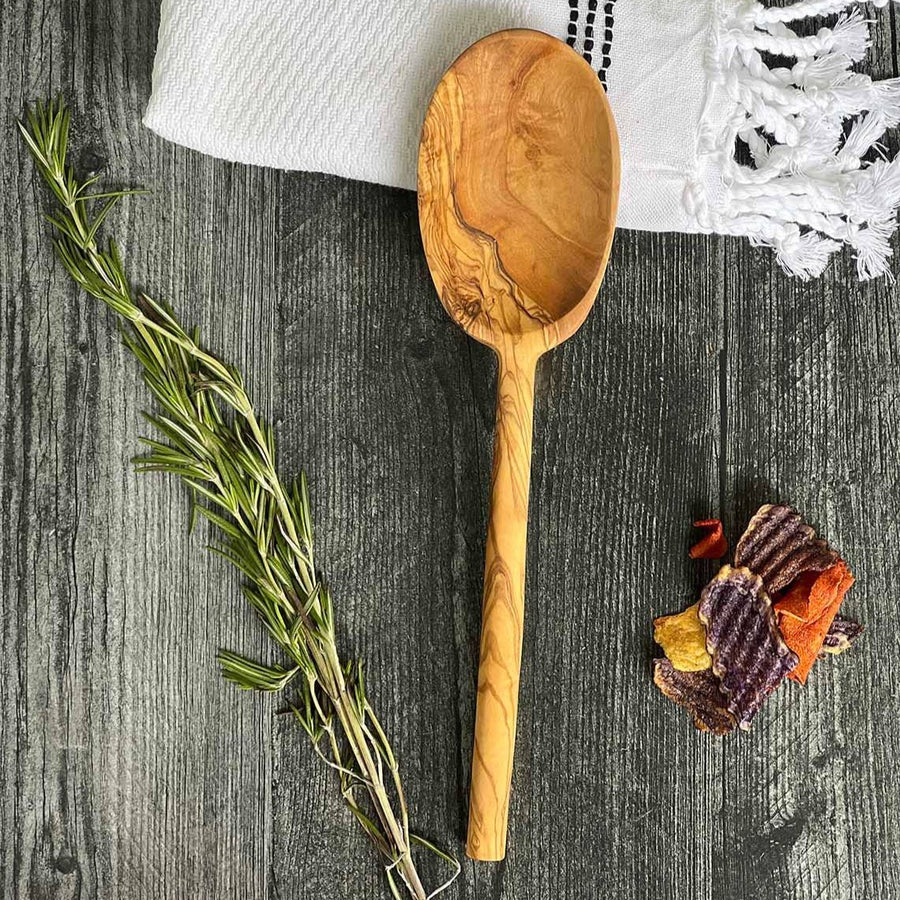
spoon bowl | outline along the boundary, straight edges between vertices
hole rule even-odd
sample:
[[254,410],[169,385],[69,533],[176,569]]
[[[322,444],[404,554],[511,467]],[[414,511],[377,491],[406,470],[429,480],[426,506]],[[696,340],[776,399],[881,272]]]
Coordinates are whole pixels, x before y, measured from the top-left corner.
[[455,61],[436,88],[424,122],[418,162],[418,198],[421,233],[430,272],[445,310],[468,334],[495,349],[499,359],[497,411],[482,616],[482,629],[467,845],[468,856],[484,861],[504,858],[516,722],[524,608],[525,561],[535,365],[539,356],[571,335],[584,322],[600,287],[613,237],[620,173],[618,141],[614,121],[599,77],[576,51],[547,34],[528,30],[511,30],[490,35],[470,47]]
[[425,253],[440,297],[450,316],[474,337],[498,350],[511,337],[522,351],[544,352],[571,335],[581,325],[594,302],[610,251],[618,197],[619,155],[614,121],[598,76],[580,56],[560,41],[537,31],[515,30],[492,34],[467,49],[451,66],[437,88],[425,119],[419,157],[419,211]]

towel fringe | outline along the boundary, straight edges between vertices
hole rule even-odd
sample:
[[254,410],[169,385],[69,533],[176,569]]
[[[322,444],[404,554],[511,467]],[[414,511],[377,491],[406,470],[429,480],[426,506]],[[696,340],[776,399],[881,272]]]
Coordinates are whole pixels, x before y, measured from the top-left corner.
[[[713,121],[703,124],[697,148],[702,167],[685,192],[685,205],[704,229],[749,237],[754,244],[772,247],[784,271],[806,280],[822,273],[831,255],[844,244],[852,248],[861,281],[885,274],[893,278],[889,265],[900,197],[900,158],[887,160],[878,143],[885,131],[900,124],[900,78],[877,82],[851,69],[870,46],[868,22],[857,7],[859,0],[802,0],[777,8],[746,0],[721,19],[707,63],[708,75],[728,107],[725,127],[713,132]],[[837,16],[833,24],[801,38],[787,23],[821,16]],[[769,67],[763,52],[795,61],[790,67]],[[734,153],[738,142],[746,145],[753,165],[739,164]],[[706,180],[703,160],[707,161],[716,183]],[[863,157],[874,149],[882,157],[866,163]],[[874,6],[883,7],[890,0],[876,0]],[[713,116],[720,122],[720,109]]]

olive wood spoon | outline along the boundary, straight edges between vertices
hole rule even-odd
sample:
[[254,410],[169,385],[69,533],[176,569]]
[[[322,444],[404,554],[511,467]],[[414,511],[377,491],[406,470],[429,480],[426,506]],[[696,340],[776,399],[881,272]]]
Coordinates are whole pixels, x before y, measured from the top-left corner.
[[509,30],[490,35],[470,47],[453,64],[436,88],[424,124],[418,159],[418,201],[421,232],[430,272],[445,310],[471,336],[494,349],[499,358],[495,438],[486,554],[480,658],[466,853],[473,859],[498,860],[504,858],[515,735],[523,627],[527,514],[530,474],[534,378],[537,358],[577,331],[592,306],[604,273],[613,237],[620,176],[618,139],[611,111],[599,78],[584,59],[559,40],[534,30]]

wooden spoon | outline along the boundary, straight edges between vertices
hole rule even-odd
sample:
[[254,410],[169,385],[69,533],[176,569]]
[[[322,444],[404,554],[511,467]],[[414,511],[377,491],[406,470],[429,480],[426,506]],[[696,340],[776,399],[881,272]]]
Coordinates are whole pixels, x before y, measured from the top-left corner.
[[523,629],[525,563],[535,367],[538,357],[574,333],[591,309],[605,270],[614,231],[620,172],[618,139],[611,111],[598,76],[581,56],[559,40],[534,30],[513,30],[495,33],[471,46],[451,66],[436,89],[424,123],[418,162],[418,198],[421,233],[432,277],[446,311],[471,336],[493,348],[499,357],[495,442],[486,555],[482,630],[467,847],[470,858],[495,861],[504,858],[514,745]]

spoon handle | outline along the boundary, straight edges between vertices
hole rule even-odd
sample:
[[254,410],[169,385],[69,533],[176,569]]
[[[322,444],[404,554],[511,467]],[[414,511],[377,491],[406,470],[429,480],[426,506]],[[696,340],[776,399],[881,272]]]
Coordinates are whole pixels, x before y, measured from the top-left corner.
[[508,812],[515,738],[523,628],[526,543],[531,457],[535,358],[518,359],[513,348],[500,354],[491,494],[486,551],[480,657],[468,828],[467,855],[476,860],[501,860],[505,855]]

